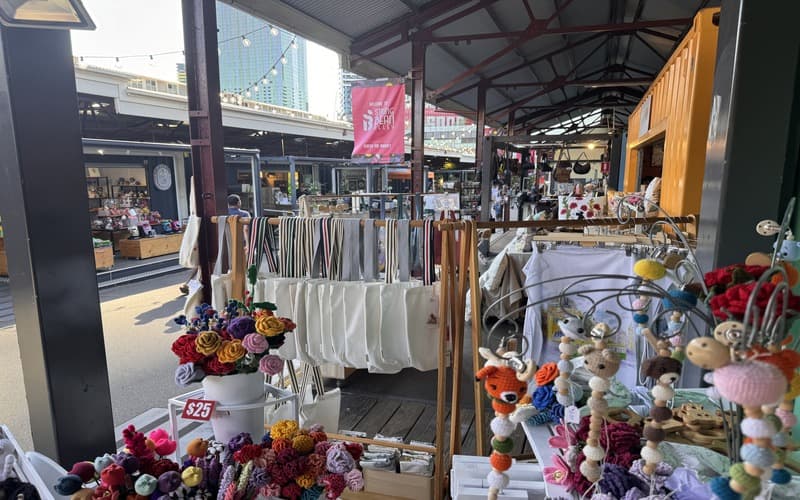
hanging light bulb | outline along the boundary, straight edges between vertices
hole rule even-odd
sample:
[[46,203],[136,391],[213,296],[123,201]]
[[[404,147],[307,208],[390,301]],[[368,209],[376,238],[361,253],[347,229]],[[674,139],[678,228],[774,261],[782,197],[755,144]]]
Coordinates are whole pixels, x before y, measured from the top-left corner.
[[293,39],[291,43],[291,48],[293,49],[297,49],[298,47],[298,46],[295,40]]
[[271,73],[274,77],[275,74],[276,76],[278,72],[276,68],[274,67],[271,68]]
[[263,85],[267,85],[269,81],[268,80],[266,77],[263,77],[261,81],[261,82]]
[[281,59],[281,63],[285,65],[287,62],[287,58],[284,56],[282,56]]
[[149,65],[152,66],[156,66],[156,62],[153,55],[149,55]]
[[279,29],[274,26],[270,25],[270,32],[273,36],[277,36],[279,33]]
[[244,47],[250,47],[251,43],[251,41],[244,35],[242,35],[241,38],[241,42]]
[[253,93],[258,92],[258,86],[256,85],[254,85],[252,89]]
[[115,67],[118,69],[122,68],[122,64],[119,57],[116,57],[115,60]]
[[249,90],[245,92],[245,96],[248,98],[251,97],[251,93]]

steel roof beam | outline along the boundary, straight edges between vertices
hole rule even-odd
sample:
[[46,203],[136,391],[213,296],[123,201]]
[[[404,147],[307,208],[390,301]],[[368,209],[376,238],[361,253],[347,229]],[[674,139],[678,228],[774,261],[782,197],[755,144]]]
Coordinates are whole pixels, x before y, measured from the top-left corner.
[[597,87],[643,86],[647,86],[651,84],[653,80],[652,78],[640,78],[638,79],[608,80],[569,80],[563,81],[558,79],[547,82],[521,82],[498,84],[490,84],[494,88],[514,88],[521,87],[544,86],[560,82],[562,86],[583,86],[592,88]]

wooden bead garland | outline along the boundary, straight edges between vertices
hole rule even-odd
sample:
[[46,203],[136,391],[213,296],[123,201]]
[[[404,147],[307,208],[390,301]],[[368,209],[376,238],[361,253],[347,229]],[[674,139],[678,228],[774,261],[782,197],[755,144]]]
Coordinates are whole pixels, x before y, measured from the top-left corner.
[[662,428],[663,422],[672,419],[672,412],[665,411],[668,403],[674,396],[672,385],[678,380],[682,366],[681,362],[672,357],[667,342],[662,340],[657,342],[657,349],[658,355],[645,361],[642,365],[641,370],[643,376],[652,379],[655,383],[651,393],[654,399],[655,411],[651,411],[652,420],[645,427],[644,434],[647,439],[646,447],[642,451],[641,455],[645,462],[643,470],[646,474],[651,475],[655,473],[657,466],[663,458],[658,448],[659,443],[663,441],[664,435]]
[[593,346],[588,345],[581,347],[580,352],[584,357],[584,366],[594,376],[589,380],[589,385],[592,391],[588,404],[591,410],[590,417],[590,426],[586,444],[582,450],[586,458],[580,467],[581,474],[592,483],[597,482],[601,476],[600,463],[605,456],[605,451],[600,445],[600,434],[603,422],[607,415],[608,409],[604,399],[605,393],[610,388],[610,378],[616,374],[620,365],[620,357],[612,351],[606,348],[605,340],[610,334],[610,328],[605,323],[598,323],[592,330]]
[[582,337],[584,333],[583,321],[579,318],[575,317],[568,317],[558,321],[558,325],[562,334],[559,345],[560,357],[560,361],[558,364],[559,376],[555,383],[557,391],[556,399],[558,403],[565,407],[572,406],[575,402],[570,389],[570,377],[573,370],[571,359],[576,353],[577,349],[572,342]]

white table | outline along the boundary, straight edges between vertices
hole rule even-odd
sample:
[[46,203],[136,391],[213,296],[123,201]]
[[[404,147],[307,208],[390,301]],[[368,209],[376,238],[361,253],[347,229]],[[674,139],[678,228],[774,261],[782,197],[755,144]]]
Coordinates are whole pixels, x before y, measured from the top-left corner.
[[[544,467],[553,465],[553,457],[556,451],[549,446],[548,441],[553,434],[551,425],[531,425],[526,422],[522,422],[522,427],[539,464],[544,471]],[[546,494],[548,499],[574,499],[579,497],[569,492],[562,486],[545,482],[544,485]]]

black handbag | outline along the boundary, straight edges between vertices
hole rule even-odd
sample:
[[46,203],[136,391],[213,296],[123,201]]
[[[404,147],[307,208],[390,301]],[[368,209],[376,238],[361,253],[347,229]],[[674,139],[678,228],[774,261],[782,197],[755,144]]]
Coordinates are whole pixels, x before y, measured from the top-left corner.
[[[580,175],[584,175],[590,172],[591,168],[591,165],[585,152],[581,152],[581,153],[574,163],[573,170],[574,173]],[[580,160],[582,156],[586,161],[582,162]]]

